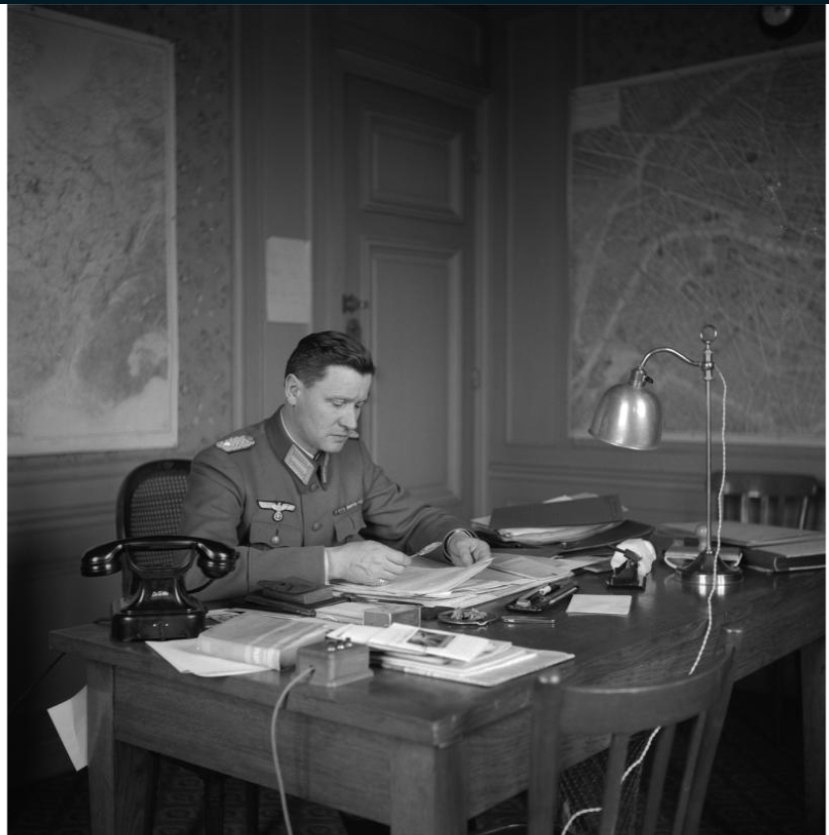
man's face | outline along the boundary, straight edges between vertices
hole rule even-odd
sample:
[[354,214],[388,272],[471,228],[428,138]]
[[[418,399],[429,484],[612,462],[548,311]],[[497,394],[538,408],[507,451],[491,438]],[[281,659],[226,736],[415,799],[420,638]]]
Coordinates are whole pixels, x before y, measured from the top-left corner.
[[368,397],[373,378],[371,374],[364,375],[346,366],[329,366],[324,377],[308,387],[294,375],[288,375],[285,382],[285,390],[288,407],[285,411],[286,424],[298,442],[310,452],[322,451],[332,453],[340,452],[349,437],[356,436],[359,414]]

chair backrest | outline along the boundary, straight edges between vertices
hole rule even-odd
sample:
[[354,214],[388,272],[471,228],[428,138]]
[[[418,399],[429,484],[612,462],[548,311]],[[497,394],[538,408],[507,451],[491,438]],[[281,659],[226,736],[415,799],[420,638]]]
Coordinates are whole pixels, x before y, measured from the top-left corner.
[[[178,535],[182,504],[187,491],[190,463],[188,459],[162,459],[148,462],[138,466],[125,477],[118,494],[116,512],[116,526],[118,539],[159,535]],[[174,561],[176,557],[168,552],[148,552],[136,558],[155,564]],[[126,570],[123,577],[123,590],[127,595],[135,590],[133,579]]]
[[[562,738],[608,736],[610,743],[600,795],[601,808],[583,818],[573,831],[588,831],[608,835],[616,833],[624,787],[622,777],[628,765],[630,743],[642,745],[642,734],[660,727],[647,754],[647,782],[641,819],[633,831],[640,835],[651,835],[656,831],[662,806],[673,808],[673,835],[693,835],[698,829],[703,803],[732,688],[734,675],[734,656],[741,639],[740,629],[725,630],[725,652],[704,671],[661,684],[615,688],[566,685],[556,669],[538,678],[533,703],[529,793],[529,835],[551,835],[555,822],[563,825],[559,784]],[[666,803],[666,775],[677,754],[671,752],[677,742],[683,753],[681,780],[674,801]],[[568,814],[578,811],[570,808]]]
[[116,522],[117,534],[119,538],[178,534],[182,503],[186,494],[191,461],[184,459],[164,459],[148,462],[138,466],[127,475],[120,488],[117,500]]
[[[801,528],[813,527],[817,520],[817,503],[821,483],[812,476],[795,474],[732,472],[727,471],[723,494],[723,519],[743,522]],[[712,474],[712,489],[715,503],[722,479],[721,471]]]

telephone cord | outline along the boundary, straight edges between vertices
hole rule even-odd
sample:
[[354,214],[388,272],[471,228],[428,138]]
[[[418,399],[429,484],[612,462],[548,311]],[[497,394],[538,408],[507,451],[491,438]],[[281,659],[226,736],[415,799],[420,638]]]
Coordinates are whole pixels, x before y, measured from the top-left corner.
[[292,689],[304,680],[309,679],[315,671],[313,667],[309,667],[301,673],[293,677],[288,683],[275,704],[272,714],[270,726],[272,756],[286,831],[287,835],[293,834],[287,803],[287,799],[278,758],[277,743],[277,722],[279,713]]
[[[713,598],[717,588],[717,562],[721,548],[721,537],[723,517],[723,500],[726,471],[726,414],[727,384],[722,372],[717,368],[723,389],[721,433],[722,461],[722,476],[718,490],[717,503],[717,524],[714,569],[714,581],[707,596],[707,608],[706,629],[699,650],[687,675],[692,675],[701,661],[713,627]],[[621,779],[623,784],[631,773],[642,764],[649,750],[654,739],[661,729],[660,726],[653,729],[645,744],[641,753],[636,759],[625,771]],[[571,814],[562,830],[561,835],[568,835],[571,825],[579,818],[586,814],[601,812],[602,806],[582,808]]]

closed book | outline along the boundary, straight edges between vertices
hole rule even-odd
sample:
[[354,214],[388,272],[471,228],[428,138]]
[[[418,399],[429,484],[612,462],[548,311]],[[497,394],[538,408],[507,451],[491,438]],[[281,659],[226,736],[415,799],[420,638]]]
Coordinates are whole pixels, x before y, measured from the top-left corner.
[[489,527],[496,530],[520,528],[545,528],[596,525],[622,521],[624,512],[619,496],[615,494],[606,494],[565,500],[499,507],[493,510],[489,523]]
[[254,612],[247,612],[208,629],[197,637],[196,650],[209,655],[275,669],[293,666],[296,662],[297,651],[300,647],[322,640],[332,626],[312,619],[283,618],[276,615]]
[[795,542],[757,548],[746,548],[743,552],[743,563],[752,569],[774,573],[818,569],[825,568],[825,538],[808,541]]

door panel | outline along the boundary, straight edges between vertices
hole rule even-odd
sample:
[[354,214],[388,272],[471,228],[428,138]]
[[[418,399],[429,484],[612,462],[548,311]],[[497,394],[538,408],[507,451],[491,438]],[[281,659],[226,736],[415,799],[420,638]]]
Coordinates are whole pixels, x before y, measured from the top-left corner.
[[345,293],[359,297],[364,306],[343,316],[343,327],[359,332],[374,356],[378,372],[369,407],[363,419],[362,433],[378,463],[396,480],[423,499],[466,516],[471,512],[472,492],[474,325],[474,231],[471,161],[474,115],[469,109],[378,82],[346,75],[343,161],[345,173],[346,256]]
[[[427,500],[443,503],[456,502],[462,487],[461,456],[463,441],[459,431],[462,352],[460,334],[453,326],[459,316],[461,263],[458,252],[367,242],[364,263],[369,273],[372,319],[373,349],[381,360],[368,413],[374,430],[371,441],[372,453],[388,473]],[[420,324],[429,320],[428,337]]]

